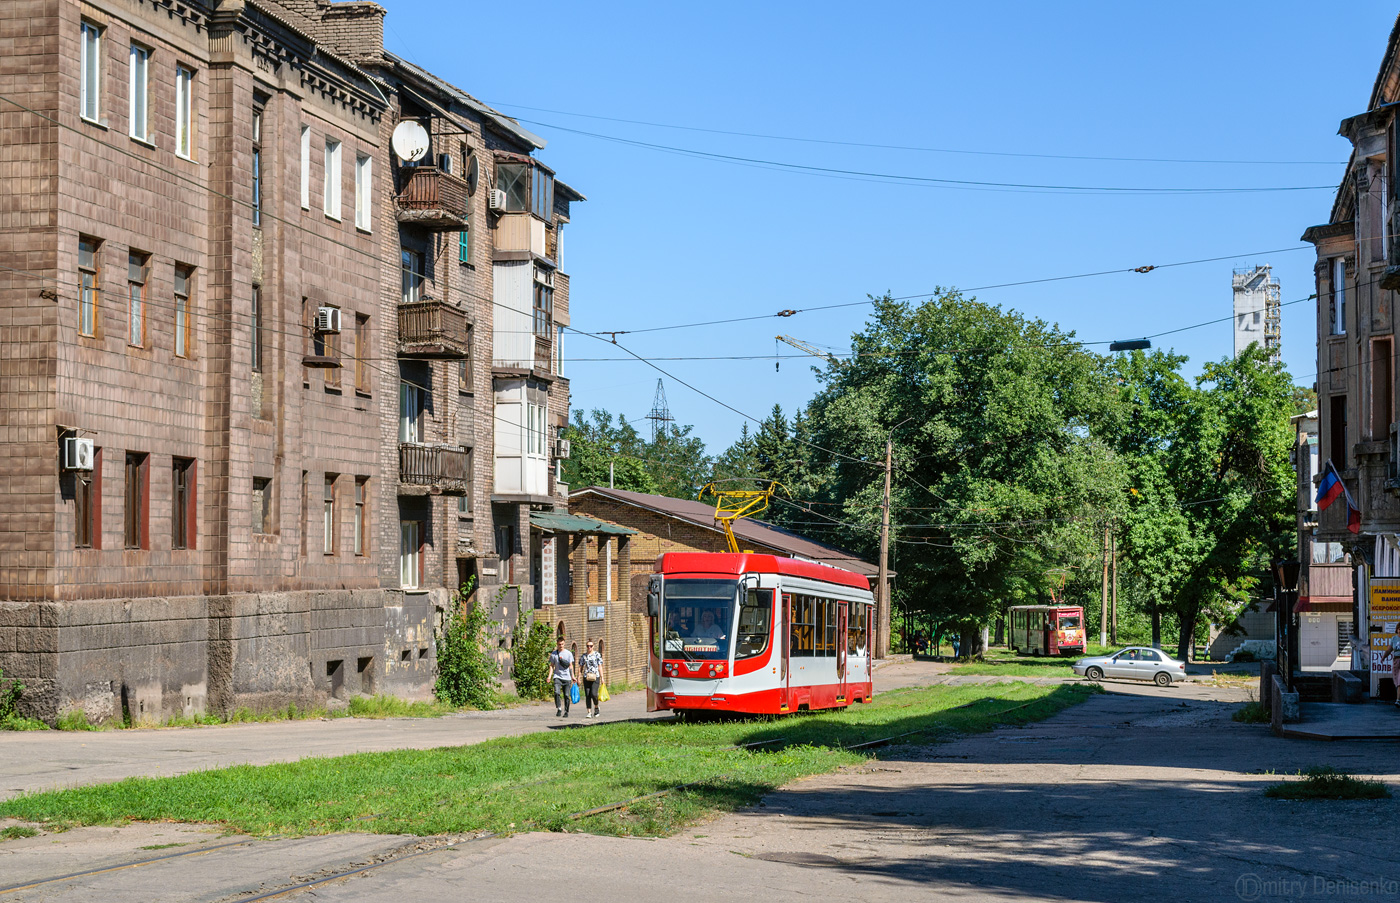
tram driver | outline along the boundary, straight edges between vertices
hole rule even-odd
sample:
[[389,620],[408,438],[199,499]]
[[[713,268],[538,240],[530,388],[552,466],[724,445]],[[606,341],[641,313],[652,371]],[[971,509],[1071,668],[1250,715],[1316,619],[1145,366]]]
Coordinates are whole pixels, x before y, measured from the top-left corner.
[[728,639],[721,626],[717,623],[713,609],[706,608],[701,611],[699,618],[699,624],[696,630],[696,638],[718,641]]

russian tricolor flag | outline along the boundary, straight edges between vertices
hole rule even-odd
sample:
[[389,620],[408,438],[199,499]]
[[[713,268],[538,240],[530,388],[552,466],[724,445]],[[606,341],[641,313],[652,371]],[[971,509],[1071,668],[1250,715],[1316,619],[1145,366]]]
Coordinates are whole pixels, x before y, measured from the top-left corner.
[[1340,497],[1345,497],[1348,508],[1347,526],[1350,532],[1359,533],[1361,520],[1359,508],[1355,504],[1330,458],[1324,468],[1323,476],[1317,491],[1316,500],[1320,511],[1325,510]]

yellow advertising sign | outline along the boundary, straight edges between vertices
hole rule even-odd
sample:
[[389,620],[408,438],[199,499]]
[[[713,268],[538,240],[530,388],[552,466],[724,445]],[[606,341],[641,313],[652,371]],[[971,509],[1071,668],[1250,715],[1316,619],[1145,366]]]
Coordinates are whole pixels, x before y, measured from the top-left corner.
[[1370,582],[1370,618],[1373,623],[1379,621],[1400,621],[1400,578],[1372,578]]

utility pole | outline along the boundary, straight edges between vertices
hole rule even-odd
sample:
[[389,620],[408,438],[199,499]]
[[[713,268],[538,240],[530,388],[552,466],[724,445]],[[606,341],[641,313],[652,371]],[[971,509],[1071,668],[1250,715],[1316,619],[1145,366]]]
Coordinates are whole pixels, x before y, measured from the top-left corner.
[[609,489],[615,488],[614,483],[614,462],[610,461],[609,466]]
[[890,504],[892,461],[892,439],[887,439],[882,510],[882,524],[880,538],[879,565],[879,594],[876,613],[877,620],[875,653],[877,658],[886,658],[889,653],[888,625],[891,617],[889,586],[888,549],[890,522]]
[[1107,631],[1108,627],[1109,572],[1110,564],[1110,530],[1106,524],[1104,532],[1103,551],[1103,570],[1101,586],[1102,594],[1100,642],[1101,647],[1107,645],[1108,639]]
[[1118,582],[1118,576],[1116,542],[1116,529],[1112,534],[1112,583],[1110,633],[1112,645],[1118,645],[1117,622]]

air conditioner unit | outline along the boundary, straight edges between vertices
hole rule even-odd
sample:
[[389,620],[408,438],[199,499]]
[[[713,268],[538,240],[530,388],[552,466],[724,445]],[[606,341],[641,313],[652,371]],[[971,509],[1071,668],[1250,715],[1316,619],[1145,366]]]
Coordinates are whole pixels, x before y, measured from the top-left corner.
[[341,309],[330,307],[319,307],[315,319],[315,331],[319,333],[338,334],[341,330]]
[[557,439],[555,443],[555,458],[566,459],[570,458],[571,449],[570,440],[566,439]]
[[488,199],[488,206],[490,210],[500,212],[506,210],[506,194],[504,190],[498,189],[493,189],[489,192]]
[[75,437],[66,437],[63,441],[62,465],[65,470],[92,471],[94,464],[94,443],[91,438]]

